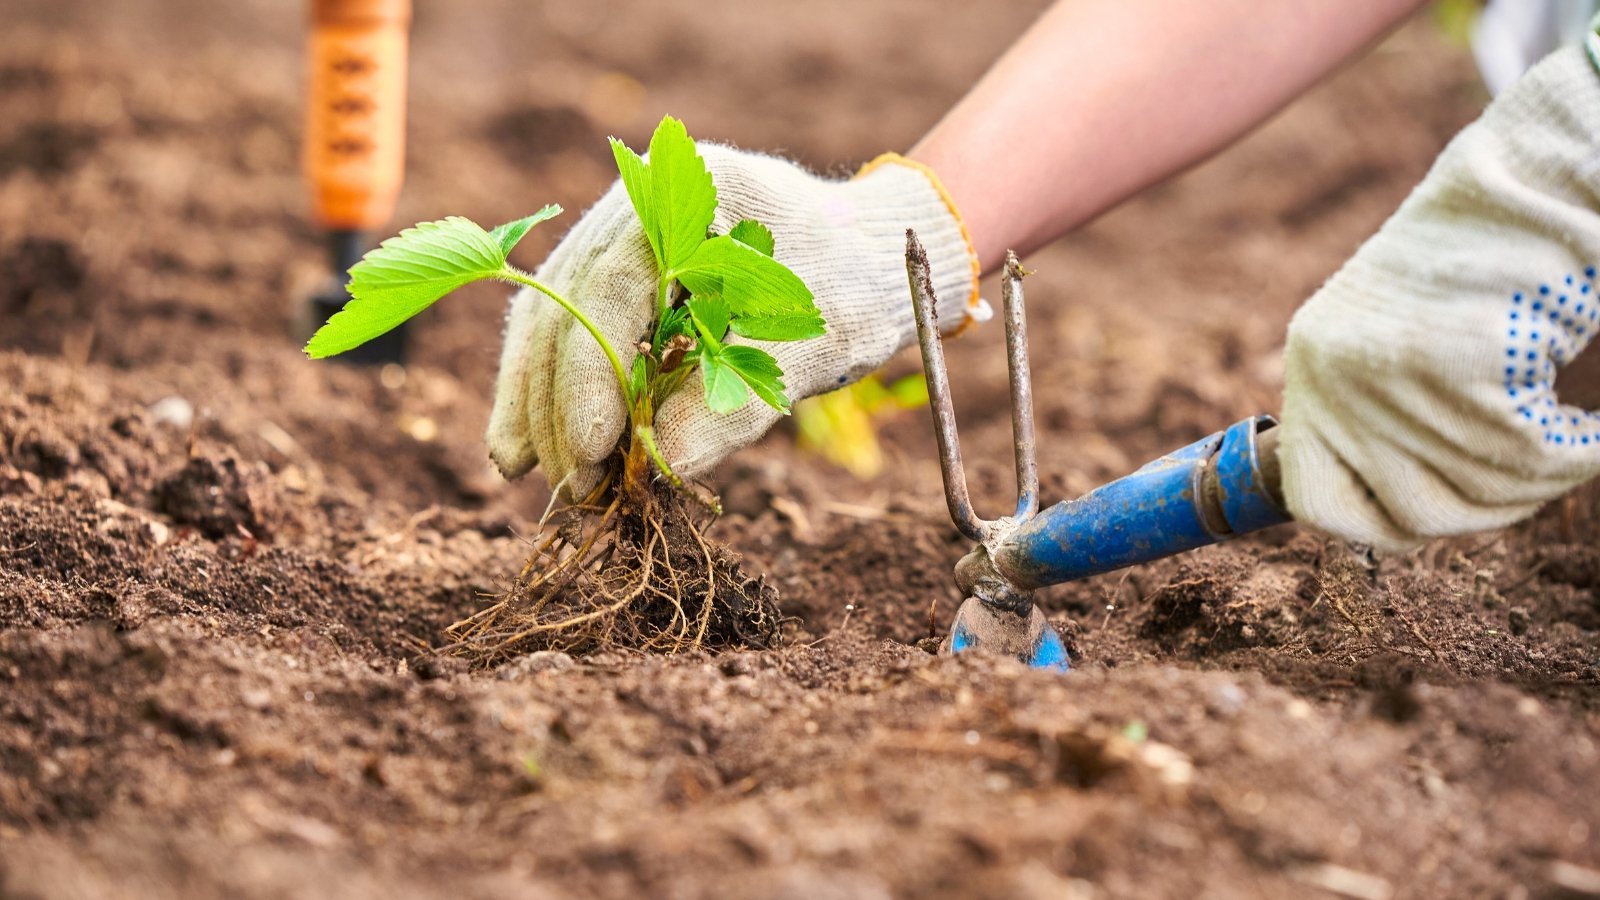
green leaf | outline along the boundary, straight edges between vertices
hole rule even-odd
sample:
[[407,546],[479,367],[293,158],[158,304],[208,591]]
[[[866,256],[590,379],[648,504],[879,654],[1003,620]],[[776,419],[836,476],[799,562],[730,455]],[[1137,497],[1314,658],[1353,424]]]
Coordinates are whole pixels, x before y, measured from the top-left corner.
[[630,392],[632,396],[641,396],[646,388],[648,374],[645,354],[639,353],[634,358],[630,373]]
[[665,263],[662,256],[660,235],[656,220],[648,167],[642,158],[617,138],[610,136],[609,140],[619,172],[621,180],[655,254],[658,268],[665,270]]
[[490,237],[500,245],[503,256],[507,256],[532,227],[557,215],[563,211],[559,205],[550,204],[530,216],[500,225],[490,231]]
[[799,278],[784,265],[727,235],[706,239],[687,262],[669,271],[668,275],[678,280],[694,294],[721,294],[733,316],[770,316],[817,311],[811,292]]
[[756,250],[766,256],[770,257],[774,256],[775,246],[774,238],[770,230],[758,221],[751,219],[745,219],[737,223],[730,231],[728,236],[739,242]]
[[323,358],[350,350],[398,326],[450,292],[470,282],[496,276],[504,268],[504,254],[499,242],[475,223],[459,216],[438,221],[426,222],[400,232],[369,253],[350,270],[352,300],[317,331],[304,350],[313,359]]
[[746,383],[734,369],[723,362],[720,355],[702,352],[699,361],[707,406],[715,414],[727,414],[740,409],[748,402],[749,394]]
[[622,181],[654,252],[659,269],[664,272],[689,259],[705,239],[717,205],[717,192],[711,176],[681,121],[667,115],[662,120],[651,138],[648,163],[614,136],[610,141]]
[[651,187],[651,202],[658,232],[657,250],[663,270],[669,270],[688,260],[705,239],[718,203],[718,195],[711,176],[693,141],[682,122],[669,115],[661,120],[650,142],[648,167]]
[[786,415],[790,413],[790,399],[784,394],[785,386],[781,379],[782,373],[776,361],[771,355],[756,347],[738,345],[726,346],[720,355],[720,362],[726,367],[731,368],[754,393],[771,407]]
[[715,294],[704,294],[691,297],[686,304],[703,338],[714,345],[720,342],[727,333],[730,322],[730,314],[726,303]]
[[689,324],[690,318],[688,309],[683,307],[677,307],[667,310],[658,324],[652,342],[652,352],[659,354],[665,344],[677,335],[689,333]]
[[750,339],[772,341],[796,341],[820,337],[826,333],[825,324],[819,312],[810,312],[753,317],[742,317],[734,319],[731,324],[731,329],[734,333]]

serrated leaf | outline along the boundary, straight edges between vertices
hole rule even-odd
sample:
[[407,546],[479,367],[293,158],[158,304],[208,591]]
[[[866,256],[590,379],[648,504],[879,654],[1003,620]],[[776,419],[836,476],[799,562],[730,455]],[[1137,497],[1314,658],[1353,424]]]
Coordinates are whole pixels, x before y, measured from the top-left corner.
[[756,250],[766,256],[773,257],[775,250],[775,243],[774,238],[770,230],[760,222],[752,219],[740,220],[729,232],[727,236]]
[[734,333],[750,339],[772,341],[796,341],[820,337],[826,333],[825,322],[819,312],[811,312],[755,317],[738,317],[731,322],[731,329]]
[[689,310],[684,307],[675,307],[668,310],[663,316],[655,331],[653,338],[652,351],[659,354],[666,343],[679,334],[689,333],[690,321]]
[[726,334],[730,323],[730,314],[726,303],[715,294],[699,294],[690,298],[686,304],[702,336],[709,339],[710,343],[715,344],[721,341]]
[[442,220],[422,223],[387,240],[351,268],[349,290],[353,298],[323,325],[306,345],[305,352],[315,360],[348,351],[396,327],[448,293],[472,281],[493,277],[505,266],[501,245],[477,224],[458,216]]
[[782,373],[775,358],[765,351],[757,347],[742,345],[732,345],[725,348],[722,355],[724,362],[747,375],[779,379]]
[[781,379],[782,373],[775,359],[765,351],[755,347],[739,345],[726,346],[718,357],[722,365],[733,370],[751,391],[773,408],[786,415],[790,413],[790,400],[785,394],[785,385]]
[[817,311],[811,292],[799,278],[784,265],[727,235],[706,239],[689,260],[668,273],[695,294],[720,293],[734,316],[773,316]]
[[749,392],[746,383],[734,369],[723,362],[721,356],[702,351],[699,360],[706,402],[709,409],[715,414],[728,414],[741,408],[748,402]]
[[658,268],[664,269],[665,265],[661,251],[661,240],[652,199],[650,177],[646,163],[640,156],[615,137],[610,136],[609,140],[622,182],[656,257]]
[[667,115],[659,123],[650,142],[648,167],[651,187],[651,200],[659,236],[658,254],[663,270],[669,270],[688,260],[705,239],[718,203],[718,195],[711,175],[682,121]]
[[563,211],[559,205],[550,204],[530,216],[497,226],[488,233],[500,245],[503,256],[508,256],[514,248],[532,227],[557,215]]

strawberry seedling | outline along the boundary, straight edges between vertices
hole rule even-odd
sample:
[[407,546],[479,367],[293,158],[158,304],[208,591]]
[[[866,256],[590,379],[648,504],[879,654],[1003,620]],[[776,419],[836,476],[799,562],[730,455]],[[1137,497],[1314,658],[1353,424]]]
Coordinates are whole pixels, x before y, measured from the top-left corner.
[[[315,359],[342,353],[390,330],[463,285],[495,279],[532,288],[559,305],[586,329],[605,353],[629,412],[629,426],[606,480],[571,510],[577,527],[563,526],[541,543],[510,597],[451,629],[465,644],[499,653],[534,643],[575,649],[611,643],[675,651],[712,642],[765,643],[773,636],[777,616],[770,589],[740,576],[732,554],[709,545],[682,498],[688,497],[718,513],[717,500],[691,492],[657,449],[653,431],[654,411],[698,370],[706,404],[715,413],[731,413],[755,398],[788,415],[791,406],[776,359],[756,345],[730,342],[730,335],[754,341],[796,341],[822,336],[825,326],[809,288],[774,256],[775,236],[756,220],[739,221],[724,235],[710,231],[719,200],[712,177],[682,122],[667,116],[652,135],[647,160],[613,137],[610,142],[624,186],[651,247],[656,265],[656,310],[648,340],[625,348],[629,362],[575,303],[507,261],[514,247],[532,228],[562,212],[556,205],[488,231],[461,216],[416,225],[371,251],[350,272],[351,301],[313,336],[305,351]],[[657,489],[654,473],[659,473],[673,490]]]

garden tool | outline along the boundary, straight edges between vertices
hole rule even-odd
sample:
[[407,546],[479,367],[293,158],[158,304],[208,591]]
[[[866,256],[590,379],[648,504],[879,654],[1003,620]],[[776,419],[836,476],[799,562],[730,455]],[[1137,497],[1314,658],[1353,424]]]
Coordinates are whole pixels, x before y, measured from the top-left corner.
[[1031,389],[1021,268],[1015,255],[1008,252],[1002,285],[1009,369],[1018,500],[1013,515],[985,521],[975,514],[965,481],[928,259],[914,232],[908,229],[906,258],[948,509],[957,529],[979,544],[956,565],[955,580],[965,597],[940,652],[959,653],[978,648],[1013,656],[1034,667],[1067,671],[1070,659],[1060,637],[1033,600],[1034,590],[1168,556],[1288,521],[1279,485],[1274,418],[1255,416],[1159,458],[1127,476],[1040,512]]
[[[369,232],[383,225],[393,213],[403,177],[408,31],[411,14],[411,0],[312,0],[310,20],[308,101],[303,164],[312,186],[314,219],[327,235],[332,273],[326,285],[309,299],[315,324],[324,321],[348,301],[347,273],[366,250]],[[354,363],[377,364],[403,361],[406,337],[402,326],[340,358]]]

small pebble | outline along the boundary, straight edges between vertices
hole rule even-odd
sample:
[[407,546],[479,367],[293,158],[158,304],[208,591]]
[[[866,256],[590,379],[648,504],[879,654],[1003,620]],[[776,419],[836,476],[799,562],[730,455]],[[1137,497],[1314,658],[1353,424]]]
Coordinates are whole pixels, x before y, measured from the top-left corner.
[[154,421],[182,430],[187,429],[192,425],[194,417],[194,408],[190,402],[179,396],[168,396],[152,404],[148,409]]
[[543,650],[533,652],[500,667],[496,675],[503,680],[514,680],[545,672],[561,672],[572,668],[575,664],[571,656],[565,652],[554,650]]

